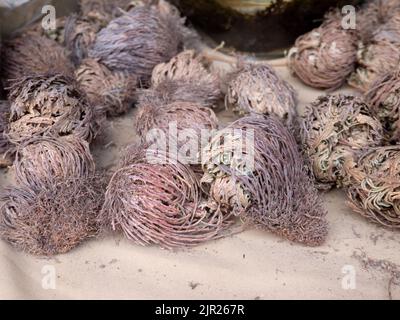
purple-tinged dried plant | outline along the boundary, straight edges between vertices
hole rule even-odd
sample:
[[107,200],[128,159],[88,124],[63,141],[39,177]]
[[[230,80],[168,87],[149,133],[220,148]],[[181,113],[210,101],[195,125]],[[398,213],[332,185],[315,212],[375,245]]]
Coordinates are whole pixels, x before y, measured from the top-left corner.
[[317,246],[323,243],[327,234],[327,222],[325,218],[326,213],[323,207],[317,191],[307,173],[303,159],[299,151],[294,137],[282,123],[275,117],[260,115],[251,115],[240,119],[231,124],[214,136],[211,142],[203,151],[203,167],[205,174],[202,180],[203,185],[209,185],[211,190],[210,207],[216,207],[224,211],[240,216],[242,220],[282,236],[292,241],[311,246]]
[[155,244],[168,249],[179,247],[191,247],[207,241],[223,237],[229,227],[233,222],[230,214],[224,214],[220,211],[210,212],[202,207],[202,195],[198,179],[189,167],[178,162],[164,162],[162,154],[152,154],[150,159],[144,148],[132,148],[128,149],[129,155],[125,157],[124,164],[115,172],[107,189],[105,202],[102,211],[102,218],[103,224],[115,230],[123,232],[127,238],[141,245],[148,245]]
[[347,158],[353,158],[354,154],[368,148],[378,146],[383,143],[383,129],[379,120],[373,116],[369,106],[361,99],[353,96],[337,95],[320,96],[317,100],[307,107],[301,123],[301,127],[304,152],[307,158],[316,181],[321,189],[328,189],[334,185],[341,186],[347,184],[346,173],[343,169],[343,165]]
[[45,75],[29,76],[21,78],[13,83],[10,89],[11,112],[9,125],[9,129],[7,135],[10,141],[16,144],[21,143],[34,137],[43,136],[60,136],[72,134],[90,142],[96,133],[93,108],[89,106],[84,96],[73,81],[74,80],[59,74],[54,75]]
[[125,113],[132,105],[136,97],[136,93],[137,79],[132,75],[123,72],[113,71],[110,70],[96,60],[88,58],[84,60],[75,73],[76,78],[82,90],[86,93],[91,104],[96,107],[101,109],[100,112],[104,112],[111,116],[116,116]]
[[357,31],[350,29],[347,30],[342,27],[342,16],[338,10],[327,15],[322,25],[297,39],[294,46],[290,51],[288,57],[288,61],[291,72],[299,78],[306,84],[312,87],[320,89],[335,89],[344,84],[348,76],[354,71],[357,58],[357,46],[358,40]]

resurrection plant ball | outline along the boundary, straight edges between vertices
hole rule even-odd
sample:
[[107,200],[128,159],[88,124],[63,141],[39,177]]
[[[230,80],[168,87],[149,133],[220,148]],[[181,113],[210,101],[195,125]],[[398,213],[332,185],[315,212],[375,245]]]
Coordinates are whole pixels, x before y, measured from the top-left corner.
[[226,100],[227,106],[230,106],[236,111],[243,114],[254,113],[259,114],[274,115],[281,119],[287,124],[292,125],[297,116],[296,108],[297,106],[297,95],[293,87],[287,82],[279,77],[270,65],[246,65],[233,76],[229,84]]
[[179,13],[176,9],[164,1],[160,1],[158,5],[139,6],[134,8],[120,17],[113,20],[103,29],[97,34],[97,38],[92,49],[89,56],[93,58],[97,58],[110,69],[132,73],[145,82],[149,80],[151,76],[153,68],[158,64],[169,60],[178,53],[183,41],[183,28],[184,19],[180,18]]
[[124,161],[125,165],[115,172],[107,189],[105,202],[102,211],[102,220],[114,230],[122,231],[127,238],[141,245],[148,245],[155,244],[168,249],[194,246],[210,240],[222,237],[232,223],[231,215],[224,215],[221,211],[211,212],[202,207],[201,189],[198,180],[189,167],[176,161],[170,161],[159,153],[146,156],[146,149],[139,149],[129,148],[130,155],[126,157],[130,161]]
[[357,165],[350,169],[352,183],[348,191],[351,209],[374,222],[390,228],[400,228],[400,146],[388,146],[372,149],[365,153],[359,160]]
[[369,106],[362,101],[362,99],[353,96],[337,95],[329,95],[320,97],[310,105],[306,109],[301,125],[304,152],[309,161],[312,172],[321,189],[328,189],[334,185],[341,186],[347,182],[346,175],[343,169],[343,164],[348,157],[353,157],[353,154],[367,148],[381,145],[383,141],[383,129],[379,120],[373,116]]
[[357,31],[350,29],[347,30],[342,27],[342,16],[340,12],[336,11],[327,15],[322,25],[297,39],[294,46],[290,51],[288,57],[288,62],[291,72],[299,78],[306,84],[312,87],[320,89],[335,89],[344,84],[347,78],[354,70],[357,57],[357,46],[358,42]]
[[364,92],[369,90],[372,83],[374,83],[380,76],[396,69],[400,62],[400,14],[394,16],[385,24],[376,30],[371,41],[367,44],[361,44],[358,53],[358,66],[356,71],[351,76],[348,81],[350,85]]
[[66,180],[70,178],[86,178],[95,173],[95,164],[87,142],[73,135],[54,138],[50,137],[40,137],[29,141],[18,147],[14,164],[16,182],[33,190],[39,190],[44,187],[53,185],[55,180]]
[[64,135],[73,134],[90,142],[95,135],[93,114],[93,110],[88,104],[80,91],[71,79],[59,74],[54,75],[46,75],[28,76],[15,81],[10,89],[11,110],[9,128],[7,135],[10,141],[16,144],[21,143],[33,137],[45,135]]
[[203,151],[203,168],[205,172],[202,183],[210,186],[211,203],[216,203],[216,207],[239,216],[246,222],[267,230],[284,237],[292,241],[311,246],[321,245],[325,240],[327,233],[326,213],[319,198],[318,193],[307,173],[305,165],[294,137],[279,119],[271,116],[257,115],[250,115],[236,121],[215,135],[210,143]]
[[366,94],[366,101],[370,106],[372,111],[380,120],[389,136],[389,140],[400,141],[400,124],[399,120],[400,110],[400,71],[399,67],[396,71],[385,74],[380,77],[371,85],[370,89]]
[[0,168],[5,167],[12,165],[12,161],[7,153],[10,149],[10,144],[5,134],[8,125],[8,121],[10,110],[10,106],[8,101],[6,101],[0,100]]
[[48,73],[59,73],[68,76],[73,76],[73,66],[66,54],[64,48],[54,41],[43,36],[33,35],[28,36],[22,36],[6,42],[2,52],[2,67],[3,75],[5,80],[11,80],[18,79],[22,77]]
[[89,178],[72,178],[65,180],[60,180],[54,184],[38,191],[29,188],[21,187],[10,189],[2,197],[2,204],[0,208],[0,237],[18,249],[34,255],[43,256],[51,256],[68,252],[87,239],[96,236],[99,231],[99,224],[98,215],[104,200],[103,180],[97,176]]
[[132,105],[136,97],[137,80],[135,76],[122,72],[110,70],[95,59],[88,58],[84,60],[75,73],[75,76],[81,88],[86,94],[91,104],[111,116],[115,116],[125,113]]

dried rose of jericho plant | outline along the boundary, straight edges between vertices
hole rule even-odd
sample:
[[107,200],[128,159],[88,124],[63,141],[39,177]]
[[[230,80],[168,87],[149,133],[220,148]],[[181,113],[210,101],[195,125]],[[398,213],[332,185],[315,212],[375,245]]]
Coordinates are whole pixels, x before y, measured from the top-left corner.
[[380,145],[383,141],[383,129],[379,120],[373,116],[369,106],[362,101],[362,99],[353,96],[337,95],[320,96],[317,100],[307,107],[303,118],[301,122],[301,134],[303,141],[304,152],[309,161],[312,172],[321,189],[328,189],[334,185],[341,186],[347,183],[346,174],[343,170],[343,165],[347,157],[353,157],[353,153],[358,152],[364,149]]
[[320,89],[335,89],[344,84],[347,78],[354,70],[357,57],[357,47],[358,39],[357,32],[351,29],[345,30],[342,26],[342,17],[340,11],[334,11],[327,15],[322,25],[297,39],[294,46],[290,51],[288,55],[288,62],[291,72],[299,78],[306,84],[312,87]]
[[234,110],[243,114],[253,113],[270,115],[274,115],[281,119],[290,126],[293,124],[297,116],[297,95],[293,87],[287,82],[279,77],[272,67],[268,65],[246,65],[235,73],[230,81],[226,98],[226,104],[234,109]]
[[90,141],[96,134],[94,126],[93,111],[84,98],[81,92],[76,86],[72,79],[59,74],[54,75],[46,75],[28,76],[20,79],[14,82],[11,87],[9,96],[11,103],[11,111],[9,127],[7,134],[10,141],[16,144],[21,143],[33,137],[45,135],[64,135],[73,134],[83,139]]
[[356,71],[351,76],[348,81],[350,85],[364,92],[369,90],[372,83],[375,82],[380,75],[390,72],[398,66],[400,62],[400,15],[394,15],[388,22],[381,26],[374,34],[371,40],[368,44],[361,44],[358,53],[358,66]]
[[379,77],[371,86],[369,91],[365,95],[367,103],[370,105],[372,111],[380,120],[388,134],[390,140],[396,141],[400,141],[400,121],[399,117],[400,111],[400,70],[399,67],[396,71],[387,73]]
[[136,7],[123,15],[111,21],[107,27],[103,29],[97,34],[97,38],[92,49],[89,54],[90,57],[97,58],[111,70],[126,71],[134,74],[145,82],[150,79],[153,68],[159,63],[167,61],[177,54],[183,40],[183,28],[184,19],[180,18],[176,8],[161,0],[157,5],[149,5]]
[[45,137],[35,138],[25,143],[18,147],[14,164],[16,182],[20,185],[27,187],[33,190],[39,190],[47,186],[53,185],[55,180],[74,178],[86,178],[95,173],[95,164],[89,148],[89,144],[85,141],[72,135],[54,138],[52,137]]
[[323,244],[327,234],[327,223],[325,219],[325,211],[313,183],[307,174],[305,166],[294,137],[277,117],[258,115],[250,115],[236,121],[213,137],[212,141],[203,151],[203,167],[205,174],[202,180],[203,185],[210,185],[211,207],[216,207],[239,216],[245,221],[284,237],[292,241],[312,246]]
[[6,42],[2,52],[2,67],[5,80],[9,80],[18,79],[25,76],[29,76],[47,73],[51,72],[63,74],[67,76],[73,75],[73,66],[67,56],[64,49],[56,42],[43,36],[31,35],[27,36],[22,36]]
[[168,249],[179,247],[189,247],[198,245],[204,242],[222,237],[232,223],[230,215],[225,215],[220,211],[210,213],[202,207],[201,191],[198,180],[189,167],[178,162],[165,162],[161,153],[151,155],[151,161],[144,148],[129,148],[129,160],[115,172],[107,189],[105,202],[102,211],[102,223],[109,226],[114,230],[122,231],[127,238],[141,245],[148,245],[155,244]]
[[6,101],[0,100],[0,168],[8,167],[8,166],[12,165],[12,160],[9,154],[7,153],[9,152],[11,147],[9,142],[5,134],[8,125],[8,121],[10,110],[10,106],[8,101]]
[[37,191],[29,188],[21,187],[11,189],[2,195],[0,210],[0,237],[18,249],[34,255],[43,256],[51,256],[68,252],[87,239],[97,236],[99,229],[98,215],[104,200],[104,183],[101,177],[95,176],[87,178],[72,178],[57,181],[52,185]]
[[134,102],[136,95],[137,78],[132,75],[123,72],[113,71],[110,70],[96,60],[88,58],[84,60],[75,73],[75,76],[81,88],[87,95],[92,105],[101,109],[100,111],[104,112],[111,116],[116,116],[125,113]]
[[359,160],[357,164],[350,167],[349,172],[352,183],[348,190],[349,202],[351,208],[356,212],[374,222],[390,228],[400,228],[400,146],[385,146],[387,147],[374,148],[366,152]]

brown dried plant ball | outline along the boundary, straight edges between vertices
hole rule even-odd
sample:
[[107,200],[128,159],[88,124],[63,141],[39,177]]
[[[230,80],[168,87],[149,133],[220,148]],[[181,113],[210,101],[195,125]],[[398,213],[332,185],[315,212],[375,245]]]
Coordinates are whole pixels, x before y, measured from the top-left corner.
[[59,73],[68,76],[73,76],[73,65],[67,57],[64,48],[54,41],[43,36],[33,35],[21,36],[6,42],[2,52],[2,68],[4,79],[8,81],[18,79],[22,77],[48,73]]
[[49,137],[42,137],[30,140],[22,145],[17,149],[14,165],[16,181],[18,184],[29,188],[33,190],[40,190],[44,187],[54,184],[56,180],[74,178],[86,178],[95,173],[95,164],[89,148],[89,144],[85,141],[72,135],[55,138]]
[[351,76],[348,81],[350,85],[364,92],[369,90],[372,83],[374,83],[380,76],[397,68],[400,62],[400,14],[392,17],[387,23],[383,25],[375,32],[371,41],[367,44],[362,44],[358,53],[358,66],[356,71]]
[[374,222],[390,228],[400,228],[400,146],[388,146],[372,149],[365,153],[359,160],[357,164],[349,170],[352,182],[348,192],[350,207],[356,212]]
[[288,61],[291,72],[299,78],[306,84],[312,87],[320,89],[335,89],[344,84],[347,78],[354,70],[357,57],[357,48],[358,40],[357,31],[350,29],[347,30],[343,28],[341,23],[342,19],[340,12],[336,11],[327,15],[322,25],[297,39],[294,46],[290,51],[288,57]]
[[14,82],[10,90],[11,110],[9,128],[7,134],[10,141],[16,144],[21,143],[34,137],[51,135],[59,136],[73,134],[90,142],[95,135],[94,113],[92,108],[88,105],[81,92],[76,86],[72,79],[59,74],[47,75],[28,76],[20,79]]
[[2,196],[2,204],[0,208],[0,237],[18,249],[37,256],[50,256],[67,253],[85,240],[96,236],[99,231],[99,224],[98,215],[104,200],[103,182],[101,177],[92,177],[90,178],[72,178],[65,180],[60,180],[54,184],[37,192],[32,189],[21,187],[11,189]]
[[129,164],[122,167],[115,172],[107,189],[105,202],[102,211],[102,221],[114,230],[122,231],[127,238],[141,245],[150,245],[154,244],[169,249],[180,247],[189,247],[198,245],[204,242],[222,237],[232,223],[230,215],[225,215],[220,211],[210,213],[202,207],[201,191],[198,180],[189,167],[178,162],[165,160],[162,154],[152,154],[150,162],[146,149],[139,149],[129,148]]
[[97,61],[97,60],[88,58],[84,60],[75,73],[75,76],[82,90],[86,93],[91,104],[101,109],[101,111],[106,113],[111,116],[116,116],[127,112],[135,100],[136,94],[137,79],[132,75],[122,72],[112,71]]
[[335,185],[340,186],[347,183],[346,174],[343,169],[343,165],[347,158],[352,158],[354,153],[360,152],[361,150],[381,145],[383,142],[383,129],[379,120],[373,116],[371,111],[368,105],[364,103],[362,99],[353,96],[337,95],[320,96],[317,100],[307,107],[303,118],[301,122],[301,127],[304,152],[310,163],[310,166],[316,181],[321,189],[328,189]]
[[305,165],[294,137],[278,118],[264,115],[251,115],[240,119],[231,124],[214,136],[211,142],[203,151],[203,167],[205,174],[202,180],[203,185],[210,185],[211,207],[216,207],[239,216],[246,222],[267,230],[284,237],[292,241],[311,246],[317,246],[323,243],[327,234],[327,223],[325,219],[326,213],[316,190],[306,171]]
[[11,147],[9,142],[5,134],[8,125],[8,121],[10,110],[10,106],[8,101],[0,100],[0,168],[8,167],[8,166],[12,165],[12,161],[11,156],[7,153],[9,152]]
[[254,113],[258,114],[275,115],[290,126],[294,123],[297,116],[297,95],[293,87],[287,82],[279,77],[272,67],[268,65],[246,65],[233,75],[229,85],[225,103],[236,111],[242,114]]
[[379,118],[384,128],[388,134],[390,140],[395,141],[400,141],[400,121],[399,117],[400,109],[400,71],[399,67],[396,71],[385,74],[380,77],[371,85],[370,89],[366,94],[366,101],[371,107],[372,112]]
[[132,73],[140,78],[143,82],[147,82],[150,78],[154,67],[158,64],[167,61],[177,54],[182,44],[183,38],[183,27],[184,19],[181,19],[176,9],[164,1],[160,1],[157,5],[140,6],[134,8],[120,17],[112,20],[107,27],[103,29],[97,34],[97,38],[89,56],[93,58],[97,58],[110,69]]

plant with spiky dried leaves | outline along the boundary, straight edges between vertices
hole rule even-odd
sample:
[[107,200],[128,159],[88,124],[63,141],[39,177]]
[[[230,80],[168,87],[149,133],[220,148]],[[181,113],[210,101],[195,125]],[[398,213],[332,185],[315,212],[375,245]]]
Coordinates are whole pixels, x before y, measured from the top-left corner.
[[85,240],[97,235],[99,231],[99,224],[98,215],[104,200],[104,182],[101,176],[93,176],[88,178],[72,178],[57,181],[50,186],[37,190],[24,187],[19,187],[7,190],[2,196],[2,204],[0,208],[0,237],[18,249],[34,255],[43,256],[51,256],[68,252]]
[[390,228],[400,228],[400,146],[385,146],[387,147],[373,148],[362,155],[356,164],[350,163],[348,170],[351,180],[351,184],[348,190],[349,202],[351,208],[355,211],[371,221]]
[[226,105],[232,107],[234,111],[244,114],[254,113],[258,114],[273,115],[278,117],[290,127],[292,127],[297,117],[297,95],[293,87],[287,82],[278,76],[278,75],[270,65],[245,65],[234,74],[229,84],[228,91],[226,98]]
[[107,27],[103,29],[97,34],[97,38],[92,49],[89,54],[90,57],[97,58],[110,69],[132,73],[145,82],[149,80],[153,69],[157,64],[167,61],[177,54],[182,44],[184,35],[183,28],[184,19],[180,18],[176,8],[162,0],[156,5],[149,5],[136,7],[131,10],[120,17],[112,20]]
[[179,247],[188,247],[198,245],[204,242],[222,237],[227,232],[227,228],[233,223],[230,214],[224,214],[220,211],[210,212],[202,207],[202,194],[198,179],[188,166],[175,161],[166,162],[163,153],[154,153],[149,150],[135,146],[127,149],[129,154],[125,156],[120,168],[115,172],[107,189],[105,202],[102,211],[102,220],[104,225],[118,231],[122,231],[127,238],[141,245],[148,245],[155,244],[168,249]]
[[357,58],[357,54],[358,36],[356,31],[351,29],[346,30],[342,26],[342,16],[339,11],[335,11],[328,14],[321,26],[299,37],[296,41],[294,46],[290,51],[288,57],[288,62],[291,72],[299,78],[306,84],[312,87],[320,89],[334,89],[339,87],[346,82],[347,77],[354,71]]
[[337,95],[320,96],[317,100],[307,107],[301,123],[301,134],[303,141],[304,152],[309,161],[311,169],[319,188],[324,189],[328,189],[335,185],[342,186],[348,184],[346,172],[343,169],[343,165],[348,158],[352,159],[358,153],[365,149],[383,144],[383,129],[379,120],[374,117],[369,107],[362,99],[353,96]]
[[2,52],[2,70],[4,75],[4,79],[9,81],[11,80],[20,79],[21,77],[37,75],[49,73],[59,73],[68,76],[72,76],[74,68],[67,56],[64,48],[54,41],[43,36],[35,35],[27,35],[18,37],[6,42]]
[[313,183],[307,174],[303,160],[294,137],[278,118],[259,115],[252,115],[240,119],[231,124],[216,135],[211,142],[203,151],[203,167],[205,174],[202,180],[203,185],[210,187],[210,208],[218,208],[224,211],[233,213],[246,222],[280,235],[292,241],[312,246],[322,245],[327,235],[327,223],[325,219],[325,211]]
[[101,110],[98,111],[106,113],[111,116],[116,116],[127,112],[133,103],[136,97],[136,92],[137,80],[135,76],[123,72],[113,71],[110,70],[96,60],[88,58],[84,60],[75,73],[76,78],[81,88],[87,95],[92,105]]
[[53,75],[44,75],[28,76],[13,82],[11,87],[9,96],[11,103],[10,121],[7,136],[11,142],[18,144],[37,136],[46,136],[50,135],[57,136],[72,134],[88,141],[92,140],[96,133],[94,114],[92,107],[89,106],[83,94],[77,87],[73,80],[60,74]]

